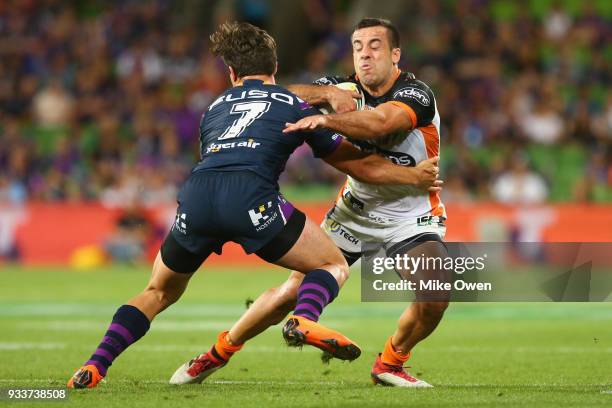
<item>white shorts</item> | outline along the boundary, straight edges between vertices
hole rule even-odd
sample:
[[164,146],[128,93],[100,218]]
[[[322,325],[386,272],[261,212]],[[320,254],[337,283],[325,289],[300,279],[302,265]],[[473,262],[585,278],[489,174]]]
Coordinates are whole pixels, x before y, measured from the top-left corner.
[[321,226],[334,242],[346,255],[350,254],[358,258],[364,244],[381,246],[386,249],[400,242],[425,234],[436,234],[443,240],[446,230],[444,217],[426,215],[410,219],[394,220],[377,220],[357,214],[338,202],[327,214]]

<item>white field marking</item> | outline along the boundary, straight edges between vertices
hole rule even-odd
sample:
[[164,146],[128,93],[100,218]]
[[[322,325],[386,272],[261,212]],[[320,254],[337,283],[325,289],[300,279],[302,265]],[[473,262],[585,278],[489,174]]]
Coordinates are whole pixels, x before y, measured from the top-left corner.
[[[448,347],[424,347],[418,350],[419,354],[448,352],[453,353],[547,353],[567,354],[572,353],[612,353],[612,347],[543,347],[470,347],[450,346]],[[74,345],[66,343],[30,342],[0,342],[0,351],[29,350],[49,350],[70,348],[72,350],[91,350],[94,345]],[[154,345],[144,344],[136,344],[130,348],[130,352],[183,352],[204,353],[209,347],[208,343],[199,344],[158,344]],[[283,346],[270,346],[248,345],[240,353],[272,353],[321,352],[314,347],[294,348]],[[362,353],[374,353],[381,350],[374,348],[363,348]]]
[[[523,384],[496,384],[474,383],[461,384],[457,383],[436,383],[433,387],[466,388],[492,388],[499,389],[532,388],[544,388],[548,389],[555,388],[561,388],[559,389],[584,387],[586,385],[559,384],[553,383],[533,384],[535,383]],[[328,385],[332,386],[337,385],[344,386],[350,383],[345,381],[334,382],[308,381],[244,381],[219,380],[215,381],[205,381],[204,385],[208,384],[215,385]],[[130,384],[155,384],[171,386],[168,381],[162,380],[143,380],[119,378],[103,381],[107,384],[111,383]],[[36,379],[26,378],[16,379],[0,379],[0,383],[17,384],[40,383],[63,383],[65,381],[51,378],[41,379]],[[599,383],[597,384],[586,384],[587,387],[609,387],[610,383]],[[187,390],[197,387],[199,385],[193,385],[187,387],[183,386],[171,385],[174,387],[183,388]],[[599,392],[606,394],[612,391],[602,390]],[[361,381],[356,381],[356,383],[361,383]]]
[[422,353],[433,352],[437,353],[441,352],[480,353],[502,353],[506,352],[521,353],[606,353],[612,353],[612,347],[599,347],[595,345],[592,347],[578,347],[558,346],[554,347],[542,346],[528,346],[506,347],[475,347],[453,346],[435,348],[427,347],[418,350],[418,353]]
[[[0,302],[0,317],[28,316],[33,317],[55,316],[84,317],[103,317],[106,321],[118,307],[120,303],[106,303],[94,304],[83,302],[64,303],[59,301],[42,303],[32,302],[19,303],[15,301],[9,302]],[[246,309],[240,301],[232,303],[216,303],[200,304],[179,303],[164,312],[164,316],[208,318],[218,319],[223,318],[237,319]],[[355,304],[338,304],[326,315],[337,319],[351,319],[362,320],[365,316],[369,318],[380,317],[396,318],[405,308],[405,304],[390,302],[388,303],[370,303],[367,307],[367,314],[361,309],[356,309]],[[456,314],[449,312],[449,317],[456,321],[468,320],[473,321],[503,319],[523,319],[532,320],[535,315],[532,308],[512,308],[501,307],[496,302],[491,308],[475,310],[470,309],[458,310]],[[537,311],[537,319],[560,319],[569,317],[575,319],[594,321],[612,321],[612,316],[607,308],[596,308],[586,311],[561,304],[551,305],[551,308]]]
[[[180,345],[176,344],[154,345],[138,344],[130,347],[130,352],[181,352],[185,351],[202,354],[206,352],[209,346],[204,344],[200,345]],[[70,346],[66,343],[38,343],[0,342],[0,351],[31,350],[48,350],[65,349]],[[321,351],[313,347],[305,347],[302,349],[283,346],[276,347],[266,346],[250,346],[241,352],[256,353],[274,353],[319,352]],[[70,345],[71,350],[87,351],[91,351],[94,345],[76,345],[78,346]]]
[[[102,331],[108,327],[108,321],[74,320],[45,320],[43,321],[29,321],[16,323],[15,327],[20,330],[27,330],[36,331],[40,330],[51,331]],[[221,331],[232,327],[235,321],[231,320],[223,321],[204,321],[200,320],[196,321],[168,321],[162,320],[160,321],[154,321],[151,326],[152,330],[157,331],[172,332]],[[346,326],[346,322],[330,321],[326,321],[324,325],[336,328]]]
[[[106,303],[101,304],[81,303],[62,303],[58,302],[28,303],[0,302],[0,316],[69,316],[73,317],[82,316],[86,317],[101,316],[109,319],[120,304]],[[237,302],[224,304],[220,303],[198,304],[176,304],[164,312],[163,316],[192,316],[200,318],[211,317],[215,318],[232,317],[239,317],[246,310],[244,304]],[[373,306],[369,306],[368,310],[377,313],[381,312],[394,318],[404,310],[405,306],[394,304],[377,304]],[[334,305],[334,313],[340,314],[342,318],[356,318],[360,319],[364,316],[362,312],[355,312],[355,305]]]
[[[17,323],[16,327],[21,330],[31,330],[72,331],[104,331],[108,326],[108,322],[100,321],[74,320],[47,320],[49,321],[31,322],[25,322]],[[197,331],[220,331],[228,328],[232,326],[234,321],[157,321],[152,323],[152,329],[156,331],[182,332]]]
[[0,351],[28,350],[49,350],[64,349],[67,345],[64,343],[47,343],[17,342],[0,342]]
[[[97,316],[110,317],[120,304],[103,304],[95,305],[84,303],[46,303],[20,304],[12,303],[10,304],[2,304],[0,311],[0,316],[89,316],[87,317]],[[236,317],[241,315],[245,309],[244,305],[236,304],[209,304],[205,305],[175,305],[170,309],[164,312],[164,316],[186,316],[209,317]]]
[[[202,354],[208,350],[209,346],[179,345],[143,345],[133,349],[134,351],[149,352],[170,352],[189,351]],[[315,352],[319,352],[321,351],[313,347],[305,347],[302,349],[296,348],[292,348],[285,346],[280,347],[262,346],[250,346],[245,348],[240,352],[261,353],[278,353]]]
[[223,380],[211,381],[212,384],[227,385],[285,385],[301,385],[305,384],[322,385],[342,385],[347,384],[343,381],[336,382],[328,381],[243,381]]
[[[218,380],[214,381],[206,381],[205,384],[228,385],[344,385],[347,383],[342,381],[337,382],[327,381],[249,381]],[[168,381],[160,380],[149,380],[125,379],[117,378],[119,379],[104,380],[104,383],[139,384],[159,384],[171,386]],[[0,379],[0,383],[8,383],[13,384],[26,383],[30,383],[34,382],[39,383],[54,383],[60,380],[50,378],[46,379],[33,379],[25,378],[23,379]],[[172,387],[179,387],[178,385],[172,385]],[[199,385],[193,385],[194,388]],[[184,385],[179,388],[185,388]]]

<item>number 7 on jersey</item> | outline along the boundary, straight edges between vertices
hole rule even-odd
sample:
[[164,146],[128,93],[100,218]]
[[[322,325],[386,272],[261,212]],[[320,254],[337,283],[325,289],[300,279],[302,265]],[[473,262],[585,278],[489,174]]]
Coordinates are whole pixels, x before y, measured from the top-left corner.
[[237,137],[254,121],[262,116],[270,108],[270,101],[258,101],[256,102],[247,102],[237,103],[233,105],[230,111],[230,115],[238,114],[242,115],[237,119],[233,121],[232,125],[228,127],[218,139],[219,140],[231,139]]

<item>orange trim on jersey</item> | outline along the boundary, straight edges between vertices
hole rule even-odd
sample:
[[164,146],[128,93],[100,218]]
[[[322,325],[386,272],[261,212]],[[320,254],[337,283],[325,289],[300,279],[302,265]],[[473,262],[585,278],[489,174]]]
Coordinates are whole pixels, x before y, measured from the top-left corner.
[[402,72],[398,67],[396,67],[395,78],[394,77],[394,82],[398,79]]
[[341,188],[335,200],[335,203],[339,203],[340,202],[342,197],[343,197],[343,193],[348,184],[348,177],[345,182]]
[[439,144],[440,146],[439,134],[434,124],[430,124],[423,127],[419,127],[418,130],[420,130],[424,137],[427,153],[428,158],[430,158],[439,155]]
[[[434,124],[430,124],[427,126],[418,128],[423,135],[427,153],[427,157],[430,158],[439,155],[440,140],[438,131]],[[429,197],[431,208],[431,215],[436,216],[441,216],[445,215],[444,207],[440,200],[439,193],[429,193]]]
[[388,102],[403,109],[406,113],[407,112],[411,120],[412,124],[411,125],[413,130],[415,128],[417,123],[417,119],[415,111],[408,105],[400,101],[397,101],[393,100]]

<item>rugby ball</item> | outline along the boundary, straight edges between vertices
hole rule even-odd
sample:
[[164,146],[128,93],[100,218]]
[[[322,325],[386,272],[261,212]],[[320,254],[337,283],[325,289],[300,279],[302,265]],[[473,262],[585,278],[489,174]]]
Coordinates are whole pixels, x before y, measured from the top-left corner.
[[[353,91],[358,92],[361,96],[358,98],[352,98],[355,102],[356,106],[356,110],[362,110],[365,105],[365,98],[361,90],[358,85],[352,82],[343,82],[335,85],[337,87],[341,89]],[[330,104],[325,104],[318,107],[319,111],[324,114],[335,113]]]

